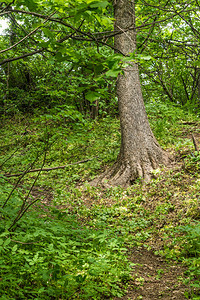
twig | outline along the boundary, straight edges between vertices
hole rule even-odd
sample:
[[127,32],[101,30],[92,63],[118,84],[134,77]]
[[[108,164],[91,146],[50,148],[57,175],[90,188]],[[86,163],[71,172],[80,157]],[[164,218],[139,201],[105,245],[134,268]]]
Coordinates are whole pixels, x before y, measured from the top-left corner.
[[39,26],[33,30],[23,38],[19,41],[8,48],[6,49],[1,50],[0,53],[3,53],[10,50],[19,44],[32,35],[46,23],[50,18],[50,17],[56,13],[56,11],[54,12],[48,17],[47,18],[42,24],[42,25]]
[[27,243],[15,240],[11,239],[12,242],[23,244],[25,245],[36,244],[40,243],[40,241],[34,242],[27,242]]
[[199,124],[196,122],[191,122],[193,121],[189,122],[191,121],[185,121],[187,122],[182,122],[179,124],[186,125],[193,125],[197,126]]
[[41,168],[40,168],[38,173],[35,179],[32,184],[30,189],[28,193],[24,199],[20,209],[17,215],[12,224],[8,229],[8,231],[12,231],[11,230],[15,225],[23,216],[25,213],[29,208],[31,206],[40,199],[37,199],[28,204],[27,205],[27,201],[32,191],[34,186],[38,179],[45,164],[47,152],[48,151],[49,139],[49,135],[47,138],[47,142],[45,146],[45,151],[43,160]]
[[44,48],[28,53],[24,54],[19,56],[6,59],[0,62],[0,65],[2,65],[9,62],[18,60],[22,59],[26,57],[35,55],[35,54],[43,52],[45,49]]
[[16,152],[21,148],[19,147],[7,158],[6,158],[0,166],[1,169],[2,167],[9,159],[13,157]]
[[[42,171],[48,171],[60,169],[63,169],[69,166],[74,165],[75,165],[87,162],[93,160],[94,158],[90,159],[80,161],[73,163],[67,165],[54,167],[48,168],[38,169],[34,169],[26,171],[26,175],[28,173]],[[24,173],[19,173],[17,174],[5,174],[2,176],[9,177],[17,177],[22,175]]]
[[[8,229],[8,231],[12,231],[11,230],[14,226],[23,216],[28,209],[34,204],[41,199],[37,199],[35,200],[30,203],[25,207],[26,202],[25,204],[25,202],[23,203],[21,208],[17,216],[14,220],[12,224]],[[27,200],[26,198],[25,201]]]
[[34,162],[31,163],[24,172],[20,173],[21,174],[17,176],[21,176],[20,177],[15,184],[13,188],[8,196],[6,200],[2,206],[2,208],[4,208],[8,202],[12,195],[14,191],[15,190],[22,179],[26,174],[27,173],[29,168],[33,167],[33,166],[37,160],[38,158],[38,154],[36,158],[34,161]]
[[192,133],[192,138],[195,149],[195,151],[199,152],[199,148],[196,140],[193,134]]

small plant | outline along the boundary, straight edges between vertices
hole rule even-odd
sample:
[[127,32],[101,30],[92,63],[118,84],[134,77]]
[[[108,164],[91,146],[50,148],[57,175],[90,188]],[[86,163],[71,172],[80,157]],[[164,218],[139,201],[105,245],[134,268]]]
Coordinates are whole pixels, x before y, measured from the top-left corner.
[[159,269],[157,270],[157,274],[156,278],[157,280],[161,279],[163,274],[164,274],[164,270],[163,269]]
[[195,151],[195,152],[187,156],[184,162],[185,162],[185,167],[186,171],[188,171],[190,173],[194,173],[199,171],[200,169],[200,152]]
[[135,280],[135,284],[139,286],[143,286],[145,281],[146,280],[142,277],[137,277]]

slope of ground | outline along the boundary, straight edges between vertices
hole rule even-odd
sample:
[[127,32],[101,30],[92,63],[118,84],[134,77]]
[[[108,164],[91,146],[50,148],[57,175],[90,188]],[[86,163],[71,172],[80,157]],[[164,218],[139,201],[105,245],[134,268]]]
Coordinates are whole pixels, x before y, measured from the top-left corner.
[[[116,159],[119,149],[120,136],[119,131],[119,120],[108,118],[101,120],[79,122],[66,124],[53,119],[46,121],[46,117],[6,121],[2,128],[1,185],[1,200],[0,249],[1,253],[0,290],[1,299],[36,299],[36,294],[39,299],[128,299],[132,300],[167,299],[199,299],[200,253],[200,204],[200,155],[194,148],[192,133],[195,137],[196,141],[200,145],[200,127],[197,119],[181,110],[177,111],[172,107],[159,104],[149,108],[150,119],[155,133],[163,147],[173,155],[175,161],[167,168],[161,168],[154,171],[152,181],[145,185],[139,180],[132,186],[126,189],[118,188],[105,189],[92,187],[87,183]],[[30,168],[39,169],[44,167],[52,169],[47,172],[28,173]],[[17,177],[8,177],[9,174],[15,174],[24,173]],[[67,166],[60,169],[53,169],[58,166]],[[75,163],[79,161],[86,161],[80,165]]]

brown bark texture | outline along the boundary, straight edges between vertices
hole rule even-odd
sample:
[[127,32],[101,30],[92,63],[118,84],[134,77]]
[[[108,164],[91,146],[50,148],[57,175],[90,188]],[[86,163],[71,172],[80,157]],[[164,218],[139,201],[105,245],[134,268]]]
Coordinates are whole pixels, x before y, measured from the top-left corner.
[[[117,160],[111,168],[97,178],[94,182],[95,185],[113,186],[127,186],[133,183],[137,178],[141,178],[145,181],[149,181],[152,175],[152,170],[158,168],[160,164],[165,165],[168,160],[168,156],[161,148],[153,134],[149,124],[144,105],[139,76],[138,64],[130,61],[129,65],[124,68],[123,73],[118,76],[116,89],[119,103],[119,107],[121,130],[121,149]],[[127,28],[133,28],[135,25],[135,14],[134,1],[126,0],[116,0],[114,5],[115,17],[115,29],[122,31],[123,32],[115,37],[115,48],[124,54],[128,55],[136,50],[136,34],[134,30],[127,31]]]

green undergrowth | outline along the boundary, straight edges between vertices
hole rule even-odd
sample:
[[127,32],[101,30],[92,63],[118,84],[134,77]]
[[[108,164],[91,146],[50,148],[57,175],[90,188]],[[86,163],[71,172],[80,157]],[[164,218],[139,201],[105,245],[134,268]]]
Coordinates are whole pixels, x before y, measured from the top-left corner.
[[7,214],[1,222],[0,248],[1,254],[1,273],[0,289],[1,299],[91,299],[100,299],[104,296],[120,296],[124,293],[120,290],[119,282],[126,284],[129,277],[129,267],[125,255],[126,249],[123,244],[123,239],[114,235],[112,230],[107,229],[101,230],[94,228],[90,228],[77,221],[77,215],[52,207],[42,206],[44,207],[35,206],[20,220],[12,231],[7,231],[12,222],[11,215],[15,215],[22,203],[16,208],[17,200],[13,197],[13,202],[14,206],[9,205],[9,209],[3,209]]
[[[147,110],[153,131],[162,146],[175,154],[178,163],[170,169],[158,169],[154,171],[154,178],[149,184],[142,184],[139,179],[133,186],[126,189],[118,188],[103,189],[92,187],[87,183],[114,162],[119,152],[120,138],[119,119],[109,117],[93,120],[83,118],[81,114],[71,108],[65,108],[60,112],[50,111],[48,115],[19,117],[12,120],[2,119],[0,166],[1,164],[0,191],[0,291],[1,299],[111,299],[122,296],[128,288],[133,265],[128,261],[128,251],[133,247],[150,249],[169,260],[180,262],[185,268],[185,273],[182,279],[186,286],[185,296],[189,299],[200,299],[199,289],[200,249],[200,224],[199,201],[200,196],[199,153],[194,150],[191,134],[198,136],[200,128],[197,117],[190,114],[172,105],[155,102],[147,105]],[[31,169],[40,169],[51,168],[48,172],[27,172]],[[9,174],[21,174],[20,176],[8,177]],[[66,166],[66,168],[52,169],[59,166]]]

